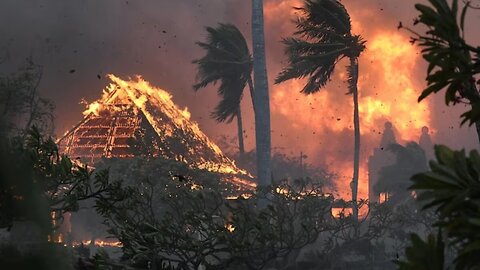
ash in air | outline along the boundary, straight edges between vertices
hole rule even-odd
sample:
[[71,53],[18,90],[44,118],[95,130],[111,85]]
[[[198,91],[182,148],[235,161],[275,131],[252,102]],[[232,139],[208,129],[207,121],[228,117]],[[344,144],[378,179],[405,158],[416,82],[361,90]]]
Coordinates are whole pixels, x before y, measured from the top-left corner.
[[433,0],[414,2],[387,0],[263,0],[103,1],[3,0],[0,9],[0,269],[289,269],[478,269],[480,169],[478,146],[480,135],[480,38],[475,34],[480,1]]

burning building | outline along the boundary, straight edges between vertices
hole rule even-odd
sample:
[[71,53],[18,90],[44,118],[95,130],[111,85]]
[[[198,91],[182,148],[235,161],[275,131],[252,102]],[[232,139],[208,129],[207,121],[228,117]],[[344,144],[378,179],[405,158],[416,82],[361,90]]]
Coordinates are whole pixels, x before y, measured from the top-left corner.
[[[394,133],[393,126],[390,122],[386,122],[379,147],[375,148],[373,154],[369,157],[368,162],[369,192],[369,202],[381,203],[388,200],[391,194],[387,193],[380,193],[376,190],[376,186],[381,179],[381,171],[395,165],[394,164],[400,160],[390,148],[390,145],[398,143]],[[410,156],[409,160],[403,159],[401,165],[400,170],[407,172],[407,176],[398,174],[399,178],[389,179],[392,180],[399,181],[408,180],[410,176],[416,173],[424,171],[427,169],[427,161],[433,158],[433,143],[429,133],[428,127],[424,126],[421,130],[421,135],[418,142],[419,147],[414,159],[414,156]],[[399,166],[398,164],[394,166]],[[403,177],[406,179],[401,179]]]
[[112,82],[104,91],[100,99],[90,104],[84,112],[84,119],[64,135],[58,142],[61,151],[71,157],[80,159],[84,162],[93,164],[103,158],[130,158],[140,155],[150,157],[162,157],[186,163],[192,168],[203,169],[222,174],[233,176],[228,178],[238,187],[250,189],[256,186],[247,172],[238,168],[233,161],[223,154],[219,147],[214,143],[199,129],[198,124],[190,120],[190,114],[187,109],[181,110],[173,102],[169,93],[164,90],[152,86],[138,75],[135,79],[123,80],[113,75],[107,75]]
[[391,122],[385,122],[385,128],[382,134],[381,142],[379,147],[374,149],[373,154],[368,158],[369,191],[368,198],[370,202],[379,202],[384,199],[380,197],[382,195],[376,193],[374,187],[378,183],[380,170],[384,167],[390,165],[394,162],[395,158],[394,154],[388,150],[389,145],[397,143],[396,137],[394,133],[393,126]]

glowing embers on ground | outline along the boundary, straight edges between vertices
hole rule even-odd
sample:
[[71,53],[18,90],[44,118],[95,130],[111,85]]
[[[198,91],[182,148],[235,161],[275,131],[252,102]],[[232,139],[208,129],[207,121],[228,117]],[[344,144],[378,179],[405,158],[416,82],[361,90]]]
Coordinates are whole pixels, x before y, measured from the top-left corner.
[[[120,241],[114,240],[107,240],[95,239],[93,242],[94,245],[98,247],[117,247],[119,248],[123,246],[123,245]],[[72,245],[73,247],[86,246],[92,245],[92,240],[83,240],[85,241],[77,242],[73,242]]]
[[331,215],[335,218],[342,218],[347,217],[353,215],[353,209],[351,208],[346,208],[338,207],[336,208],[332,208],[331,211]]
[[190,114],[187,108],[181,110],[173,103],[171,95],[166,91],[153,86],[138,76],[133,79],[123,80],[113,75],[107,75],[112,82],[104,91],[100,99],[88,105],[84,113],[84,119],[75,127],[59,140],[59,144],[63,152],[73,158],[79,157],[89,162],[93,163],[102,157],[113,157],[126,158],[138,155],[160,156],[186,163],[193,168],[204,169],[214,172],[238,176],[231,181],[248,188],[255,188],[254,184],[246,179],[252,178],[247,172],[238,168],[233,161],[224,155],[218,146],[211,141],[199,128],[197,123],[190,120]]

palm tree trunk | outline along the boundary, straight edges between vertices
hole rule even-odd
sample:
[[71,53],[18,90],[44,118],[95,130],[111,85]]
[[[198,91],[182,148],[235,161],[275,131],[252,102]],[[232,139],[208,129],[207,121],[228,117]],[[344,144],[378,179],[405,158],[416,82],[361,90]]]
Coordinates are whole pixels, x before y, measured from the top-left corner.
[[250,76],[248,80],[248,84],[250,92],[251,99],[252,101],[252,105],[254,113],[256,112],[255,107],[255,92],[252,79],[251,76]]
[[244,143],[243,130],[243,126],[241,110],[240,106],[239,105],[238,110],[236,116],[237,121],[237,125],[238,133],[237,132],[239,146],[239,150],[240,160],[243,161],[243,159],[245,151]]
[[264,187],[271,184],[271,170],[270,166],[271,152],[270,116],[268,81],[266,67],[265,44],[264,29],[263,6],[263,0],[252,0],[252,30],[253,52],[254,85],[255,93],[254,91],[255,115],[256,147],[257,163],[257,169],[258,187]]
[[[470,90],[471,96],[466,98],[472,103],[471,104],[480,102],[480,94],[475,84],[470,82],[468,85],[468,87]],[[476,120],[475,123],[476,131],[479,142],[480,142],[480,120]],[[471,81],[475,82],[475,78],[471,78]]]
[[358,90],[357,86],[358,78],[358,72],[359,68],[358,61],[355,57],[350,59],[353,73],[352,75],[351,88],[353,90],[354,112],[354,154],[353,175],[351,187],[352,191],[353,215],[356,222],[358,219],[358,208],[357,199],[359,174],[360,144],[360,132],[359,109]]
[[476,121],[475,124],[476,129],[477,137],[480,143],[480,120],[478,121]]

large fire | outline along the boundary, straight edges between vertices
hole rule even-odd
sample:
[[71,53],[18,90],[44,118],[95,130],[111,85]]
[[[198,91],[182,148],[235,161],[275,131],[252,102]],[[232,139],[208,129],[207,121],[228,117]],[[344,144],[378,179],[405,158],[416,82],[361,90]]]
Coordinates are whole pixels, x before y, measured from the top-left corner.
[[[125,81],[111,74],[107,77],[114,82],[106,88],[101,99],[88,105],[86,110],[82,113],[86,116],[92,115],[98,115],[103,111],[118,107],[109,106],[112,102],[128,104],[132,102],[139,108],[141,108],[149,122],[158,134],[162,134],[170,138],[174,133],[173,126],[165,125],[161,124],[162,119],[158,119],[154,113],[154,109],[160,110],[165,113],[169,120],[173,120],[175,127],[185,130],[194,134],[208,145],[213,150],[216,155],[224,157],[219,147],[210,140],[199,128],[197,123],[190,120],[190,114],[187,108],[181,110],[173,103],[171,95],[166,91],[153,86],[139,76],[134,80]],[[199,168],[211,169],[221,173],[247,173],[228,163],[234,163],[226,158],[225,163],[215,164],[208,160],[203,160]],[[193,154],[196,149],[192,148],[188,150]]]
[[[243,188],[254,188],[255,184],[251,181],[252,177],[245,171],[238,168],[233,161],[224,155],[218,146],[209,139],[200,129],[197,123],[191,120],[188,109],[179,109],[174,103],[170,94],[164,90],[153,86],[139,76],[134,79],[123,80],[113,75],[107,75],[112,82],[104,91],[100,99],[87,105],[82,122],[64,136],[59,142],[63,152],[74,157],[79,157],[94,162],[101,157],[132,157],[136,155],[129,140],[140,141],[145,144],[153,156],[161,156],[183,162],[193,167],[232,176],[228,181]],[[153,130],[150,134],[148,130]]]
[[[391,20],[371,9],[361,9],[357,1],[344,1],[352,20],[352,32],[363,36],[367,41],[367,49],[360,59],[360,75],[359,82],[362,143],[359,194],[362,199],[367,197],[368,186],[367,159],[372,154],[373,148],[378,147],[385,121],[393,122],[398,143],[413,140],[418,141],[421,127],[428,126],[433,132],[436,128],[431,126],[430,105],[427,100],[417,104],[417,97],[424,86],[415,70],[421,61],[420,50],[410,44],[408,36],[398,31]],[[325,89],[314,95],[306,96],[299,93],[303,85],[303,81],[292,81],[279,85],[270,84],[272,117],[272,147],[287,149],[295,156],[303,151],[309,157],[305,162],[326,167],[338,175],[337,185],[341,196],[347,200],[350,196],[350,183],[352,175],[353,145],[352,97],[346,95],[345,70],[346,61],[341,61],[338,65],[333,79]],[[283,48],[279,41],[281,37],[288,37],[295,31],[293,20],[299,13],[291,7],[301,6],[302,0],[291,0],[289,1],[265,1],[265,14],[268,66],[270,83],[282,67]],[[103,101],[115,86],[127,90],[125,94],[141,107],[145,107],[145,102],[152,99],[173,105],[170,95],[164,91],[150,85],[142,79],[124,81],[114,76],[110,76],[114,83],[105,91]],[[198,125],[191,121],[188,109],[176,109],[170,112],[179,126],[190,125],[195,132],[199,132]],[[98,102],[91,103],[84,114],[98,113],[105,104]],[[238,169],[228,166],[221,166],[220,171],[237,173]],[[246,123],[253,123],[250,110],[244,110]],[[248,145],[254,145],[252,135],[246,138]],[[208,140],[216,153],[221,152],[212,142]],[[152,114],[145,114],[151,120],[156,117]],[[216,167],[207,162],[205,166]],[[390,23],[381,24],[384,20]],[[167,129],[166,134],[173,132]]]
[[[361,159],[359,193],[360,198],[368,198],[368,180],[367,161],[374,148],[379,146],[384,124],[387,120],[393,123],[397,140],[400,143],[407,141],[418,141],[423,126],[429,126],[431,131],[435,129],[431,127],[430,104],[427,102],[417,103],[418,96],[424,86],[417,78],[415,70],[421,59],[420,50],[409,43],[409,38],[396,31],[395,27],[388,29],[365,27],[359,17],[364,17],[364,14],[358,15],[353,8],[352,19],[353,33],[363,35],[367,42],[367,50],[360,56],[360,74],[359,83],[361,134]],[[346,69],[347,61],[341,61],[337,66],[334,76],[326,88],[313,95],[306,96],[299,93],[305,82],[301,80],[291,81],[278,85],[271,85],[273,127],[277,127],[272,133],[274,146],[288,148],[295,144],[295,149],[308,153],[308,162],[324,166],[338,175],[337,188],[341,197],[348,200],[351,196],[350,183],[352,179],[353,153],[353,101],[351,95],[346,95]],[[266,4],[266,27],[276,29],[283,32],[283,36],[289,36],[294,30],[294,25],[291,21],[287,23],[282,22],[288,17],[293,18],[297,15],[292,7],[301,5],[302,1],[286,1],[279,5]],[[273,71],[268,75],[274,78],[279,69],[278,59],[268,67]]]

